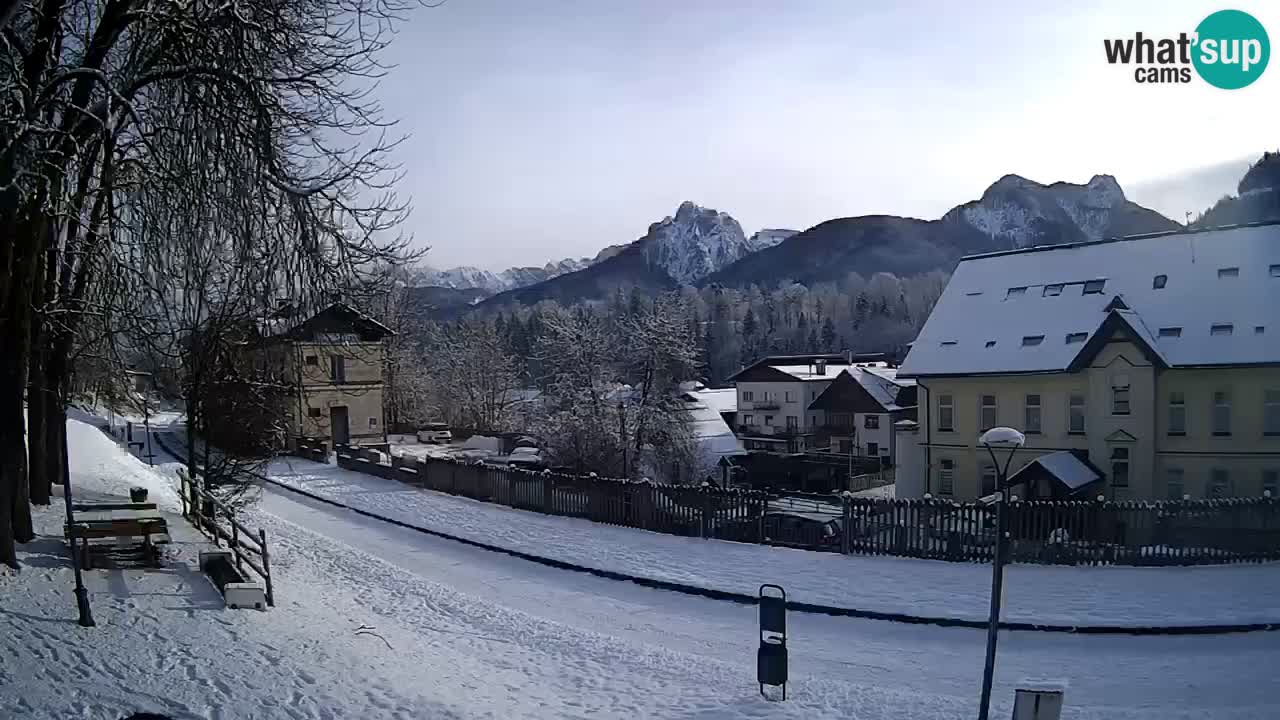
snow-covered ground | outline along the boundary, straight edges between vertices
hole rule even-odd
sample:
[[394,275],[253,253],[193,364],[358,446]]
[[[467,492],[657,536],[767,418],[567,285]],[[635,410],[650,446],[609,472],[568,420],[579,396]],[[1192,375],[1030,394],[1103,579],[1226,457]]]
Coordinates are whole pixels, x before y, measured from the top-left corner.
[[[22,551],[27,567],[20,576],[0,578],[0,717],[115,719],[140,708],[182,718],[725,718],[838,718],[842,720],[970,719],[975,715],[984,640],[983,632],[799,614],[789,616],[792,685],[786,703],[765,703],[754,686],[755,609],[545,567],[403,529],[278,490],[267,490],[243,520],[266,528],[272,547],[278,602],[269,612],[223,610],[215,590],[191,568],[200,539],[174,518],[174,554],[161,572],[93,570],[87,574],[99,628],[76,627],[66,555],[56,537],[44,537]],[[1166,638],[1097,637],[1019,632],[1001,634],[993,717],[1009,717],[1013,686],[1025,676],[1067,679],[1067,720],[1250,720],[1280,716],[1272,675],[1280,652],[1280,633]],[[74,433],[71,468],[86,491],[94,487],[79,458],[107,455],[106,448],[82,450],[108,436]],[[410,497],[394,484],[348,486],[345,496],[407,503]],[[117,482],[162,486],[166,477],[124,457]],[[53,536],[60,530],[60,506],[39,513],[40,532]],[[603,526],[587,523],[575,544],[611,543]],[[785,561],[810,555],[763,548]],[[434,504],[459,500],[415,491]],[[355,631],[369,625],[385,640]],[[945,565],[923,562],[920,573]],[[638,553],[655,552],[641,539]]]
[[[275,480],[356,507],[433,530],[590,567],[721,590],[754,594],[762,582],[780,583],[796,601],[883,612],[984,620],[989,608],[990,566],[886,557],[851,556],[668,535],[519,510],[423,490],[368,475],[293,458],[274,461],[268,471]],[[1054,624],[1142,626],[1280,622],[1280,564],[1171,568],[1008,566],[1004,620]]]

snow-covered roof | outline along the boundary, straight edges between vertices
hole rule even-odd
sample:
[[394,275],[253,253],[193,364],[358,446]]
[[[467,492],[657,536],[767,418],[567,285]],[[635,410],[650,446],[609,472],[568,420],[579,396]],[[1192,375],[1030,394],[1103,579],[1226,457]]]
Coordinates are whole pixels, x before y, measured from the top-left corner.
[[710,389],[704,388],[685,393],[720,413],[737,412],[737,388]]
[[792,376],[799,380],[805,381],[816,380],[832,380],[842,371],[850,366],[845,363],[827,363],[821,367],[817,364],[793,365],[771,365],[774,369]]
[[688,414],[691,432],[696,440],[703,455],[709,459],[717,459],[724,456],[745,454],[740,442],[721,415],[719,409],[708,401],[702,394],[715,391],[704,391],[684,392],[684,398],[688,401],[685,409]]
[[[1071,490],[1077,490],[1096,481],[1102,479],[1098,472],[1084,463],[1083,461],[1070,451],[1058,451],[1039,456],[1028,463],[1027,466],[1038,464],[1060,481]],[[1022,469],[1013,475],[1015,479]]]
[[1280,362],[1280,323],[1271,322],[1280,303],[1280,223],[1055,246],[969,257],[962,260],[903,363],[898,376],[958,375],[1065,371],[1110,315],[1120,316],[1165,364],[1172,366],[1226,365]]

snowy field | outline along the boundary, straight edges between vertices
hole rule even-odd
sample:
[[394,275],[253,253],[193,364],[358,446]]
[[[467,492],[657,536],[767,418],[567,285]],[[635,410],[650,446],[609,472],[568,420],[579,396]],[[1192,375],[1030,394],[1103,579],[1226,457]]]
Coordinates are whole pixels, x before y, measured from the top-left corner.
[[[364,474],[294,458],[281,458],[269,470],[272,479],[352,506],[433,530],[590,567],[709,588],[754,594],[762,582],[783,584],[792,600],[865,610],[981,620],[988,618],[990,565],[884,557],[852,556],[667,535],[514,509],[420,489]],[[1060,624],[1142,626],[1280,622],[1280,564],[1167,568],[1008,566],[1004,620]]]
[[[172,517],[175,539],[167,567],[159,572],[93,570],[87,574],[99,628],[75,626],[71,574],[59,541],[60,505],[38,514],[42,538],[23,550],[26,570],[0,579],[0,718],[117,718],[141,708],[185,719],[282,718],[679,718],[683,719],[826,718],[845,720],[971,719],[975,714],[985,635],[979,631],[795,614],[789,616],[792,685],[787,703],[765,703],[754,685],[755,609],[550,568],[423,535],[277,490],[267,490],[244,521],[268,530],[279,603],[269,612],[223,610],[214,588],[192,569],[201,538]],[[1091,637],[1023,632],[1002,634],[992,717],[1009,717],[1014,684],[1026,677],[1067,679],[1068,720],[1252,720],[1280,716],[1273,678],[1280,651],[1280,633],[1170,638]],[[161,493],[172,480],[171,466],[152,471],[114,446],[104,433],[78,431],[71,432],[73,481],[88,491],[107,474],[110,488],[142,483]],[[344,495],[408,502],[398,486],[352,486]],[[386,640],[355,632],[368,625]],[[611,539],[577,535],[580,544]],[[460,500],[422,494],[432,503]]]

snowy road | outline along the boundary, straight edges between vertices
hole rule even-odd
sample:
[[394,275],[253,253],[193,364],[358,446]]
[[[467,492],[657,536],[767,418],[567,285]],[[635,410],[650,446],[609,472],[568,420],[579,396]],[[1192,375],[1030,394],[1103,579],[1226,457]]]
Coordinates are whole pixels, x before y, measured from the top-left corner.
[[[688,717],[969,718],[974,714],[985,637],[979,631],[791,614],[792,698],[786,705],[765,704],[754,694],[754,608],[671,593],[540,566],[375,521],[283,491],[266,491],[255,513],[281,546],[282,596],[304,591],[336,613],[379,627],[402,658],[403,677],[386,679],[394,685],[405,682],[464,715],[476,717]],[[1068,718],[1260,718],[1280,716],[1280,703],[1270,690],[1280,650],[1280,635],[1269,633],[1234,636],[1170,638],[1088,637],[1032,633],[1004,633],[997,668],[995,717],[1007,716],[1014,683],[1025,677],[1065,678],[1070,682]]]

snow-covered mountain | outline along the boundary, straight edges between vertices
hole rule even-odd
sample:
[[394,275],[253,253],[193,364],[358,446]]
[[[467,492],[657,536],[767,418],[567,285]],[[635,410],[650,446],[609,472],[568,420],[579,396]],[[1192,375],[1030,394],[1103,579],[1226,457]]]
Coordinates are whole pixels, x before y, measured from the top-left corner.
[[757,249],[747,239],[739,223],[726,213],[702,207],[686,200],[679,207],[676,214],[651,225],[646,235],[635,242],[642,247],[644,257],[651,267],[662,270],[678,283],[691,284],[705,276],[722,268]]
[[442,270],[429,267],[422,268],[415,277],[415,284],[422,286],[444,287],[463,290],[477,289],[492,294],[535,284],[564,274],[582,269],[599,260],[599,255],[596,259],[586,258],[577,259],[571,258],[550,262],[543,266],[512,267],[497,273],[471,266],[460,266]]
[[772,247],[788,239],[792,236],[798,234],[799,231],[788,229],[773,229],[767,228],[759,231],[752,235],[748,240],[748,244],[751,248],[753,252],[770,247]]

